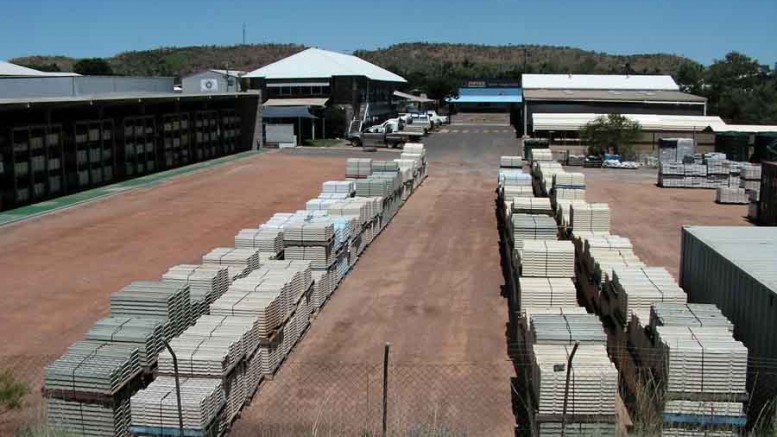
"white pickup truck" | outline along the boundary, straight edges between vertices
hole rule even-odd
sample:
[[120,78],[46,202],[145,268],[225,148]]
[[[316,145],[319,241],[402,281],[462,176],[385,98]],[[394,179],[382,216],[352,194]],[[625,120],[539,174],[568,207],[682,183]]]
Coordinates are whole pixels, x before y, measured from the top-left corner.
[[450,120],[448,116],[445,116],[437,114],[435,110],[427,110],[426,113],[429,118],[434,122],[439,125],[445,124],[449,124]]

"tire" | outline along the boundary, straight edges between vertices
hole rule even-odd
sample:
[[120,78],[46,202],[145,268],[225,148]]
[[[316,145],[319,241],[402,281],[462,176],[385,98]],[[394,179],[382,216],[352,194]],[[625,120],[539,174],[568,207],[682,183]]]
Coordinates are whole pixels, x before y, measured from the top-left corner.
[[359,138],[354,138],[352,139],[353,147],[363,147],[363,144],[361,139]]

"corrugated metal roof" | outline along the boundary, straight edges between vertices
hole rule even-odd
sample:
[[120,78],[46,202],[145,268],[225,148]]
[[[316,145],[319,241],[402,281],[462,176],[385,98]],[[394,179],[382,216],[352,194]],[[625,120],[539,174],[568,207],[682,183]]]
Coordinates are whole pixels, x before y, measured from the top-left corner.
[[79,74],[70,72],[44,72],[21,66],[10,63],[4,61],[0,61],[0,76],[9,76],[26,77],[31,76],[50,77],[73,76],[80,76]]
[[264,78],[270,80],[321,78],[326,78],[336,76],[364,76],[372,80],[391,82],[407,82],[404,78],[359,58],[355,56],[338,53],[315,48],[308,49],[246,74],[244,77],[253,78]]
[[274,99],[269,99],[263,104],[265,107],[302,106],[317,106],[321,107],[325,106],[329,98],[292,98],[284,99],[280,98]]
[[686,230],[721,255],[728,259],[735,265],[777,293],[777,227],[720,226],[685,226]]
[[451,103],[521,103],[523,98],[519,95],[469,95],[465,96],[461,96],[446,99],[446,102]]
[[586,90],[564,89],[537,89],[535,90],[524,90],[523,96],[525,100],[562,101],[603,101],[626,102],[677,103],[700,104],[706,103],[707,99],[703,97],[685,93],[679,91],[663,90]]
[[244,75],[248,72],[237,70],[233,70],[213,69],[209,70],[211,71],[218,74],[220,74],[227,75],[235,77],[239,77]]
[[[716,116],[687,116],[644,114],[622,114],[630,119],[639,122],[643,130],[670,131],[681,131],[700,132],[712,126],[726,126],[721,118]],[[577,131],[590,122],[601,116],[605,116],[608,114],[584,113],[536,113],[532,115],[533,127],[535,131]]]
[[727,124],[723,126],[711,126],[709,130],[713,132],[734,132],[749,133],[772,132],[777,132],[777,126],[773,125],[737,125]]
[[284,106],[282,107],[267,107],[262,110],[262,117],[265,119],[275,119],[296,118],[315,119],[317,118],[310,113],[307,106]]
[[522,74],[522,88],[527,89],[589,89],[612,90],[680,90],[678,86],[671,76],[667,75],[594,75],[572,74]]
[[394,91],[393,95],[397,97],[420,103],[427,103],[434,102],[434,100],[424,96],[418,96],[411,94],[406,93],[399,91]]
[[0,99],[0,107],[5,106],[11,107],[18,105],[56,104],[87,102],[98,102],[135,100],[139,101],[156,100],[202,99],[225,98],[255,97],[260,94],[253,92],[206,93],[171,93],[123,94],[116,94],[89,96],[76,96],[54,97]]

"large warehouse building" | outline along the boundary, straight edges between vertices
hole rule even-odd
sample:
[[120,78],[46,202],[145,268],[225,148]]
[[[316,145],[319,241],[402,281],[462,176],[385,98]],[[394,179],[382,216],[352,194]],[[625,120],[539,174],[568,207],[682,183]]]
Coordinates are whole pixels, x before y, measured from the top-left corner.
[[522,133],[532,136],[562,140],[576,138],[579,127],[600,115],[614,113],[643,117],[645,135],[641,142],[655,144],[657,138],[666,136],[681,137],[693,137],[700,143],[713,143],[714,136],[702,133],[710,124],[723,123],[720,118],[706,118],[706,98],[682,92],[676,82],[669,75],[579,75],[557,74],[524,74],[522,78],[523,96],[523,114]]
[[162,78],[32,75],[25,77],[7,75],[0,78],[0,211],[155,172],[251,149],[261,137],[261,124],[256,122],[260,110],[259,93],[234,93],[182,94],[173,92],[173,78]]
[[[405,83],[405,79],[393,73],[354,56],[315,48],[310,48],[303,51],[248,73],[242,77],[249,80],[250,89],[261,89],[266,99],[264,107],[298,107],[294,111],[303,111],[321,114],[325,107],[336,106],[343,109],[348,129],[358,129],[361,125],[375,123],[393,115],[392,96],[398,85]],[[298,137],[309,137],[310,133],[315,132],[315,123],[300,125],[300,132],[297,132]],[[277,112],[282,115],[289,111],[284,110]],[[322,124],[318,131],[324,130]]]

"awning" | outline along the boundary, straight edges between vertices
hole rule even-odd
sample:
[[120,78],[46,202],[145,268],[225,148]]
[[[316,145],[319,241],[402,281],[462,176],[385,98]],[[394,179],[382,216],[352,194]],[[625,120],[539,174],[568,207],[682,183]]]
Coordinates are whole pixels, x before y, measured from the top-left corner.
[[[643,130],[652,131],[675,131],[700,132],[710,128],[725,130],[726,124],[719,116],[688,116],[645,114],[621,114],[630,119],[639,122]],[[534,131],[577,131],[590,122],[601,116],[607,116],[607,114],[585,113],[534,113],[532,117]]]
[[707,130],[711,132],[731,132],[750,133],[773,132],[777,132],[777,126],[771,125],[738,125],[726,124],[722,126],[710,126]]
[[268,99],[264,104],[265,107],[269,107],[298,106],[305,106],[324,107],[329,99],[327,96],[323,98],[286,98]]
[[310,113],[307,106],[290,106],[274,107],[272,106],[263,108],[262,113],[262,117],[266,119],[276,119],[295,118],[318,119]]
[[427,97],[422,96],[418,96],[403,92],[399,91],[394,91],[393,96],[397,97],[415,102],[422,103],[430,103],[435,101]]

